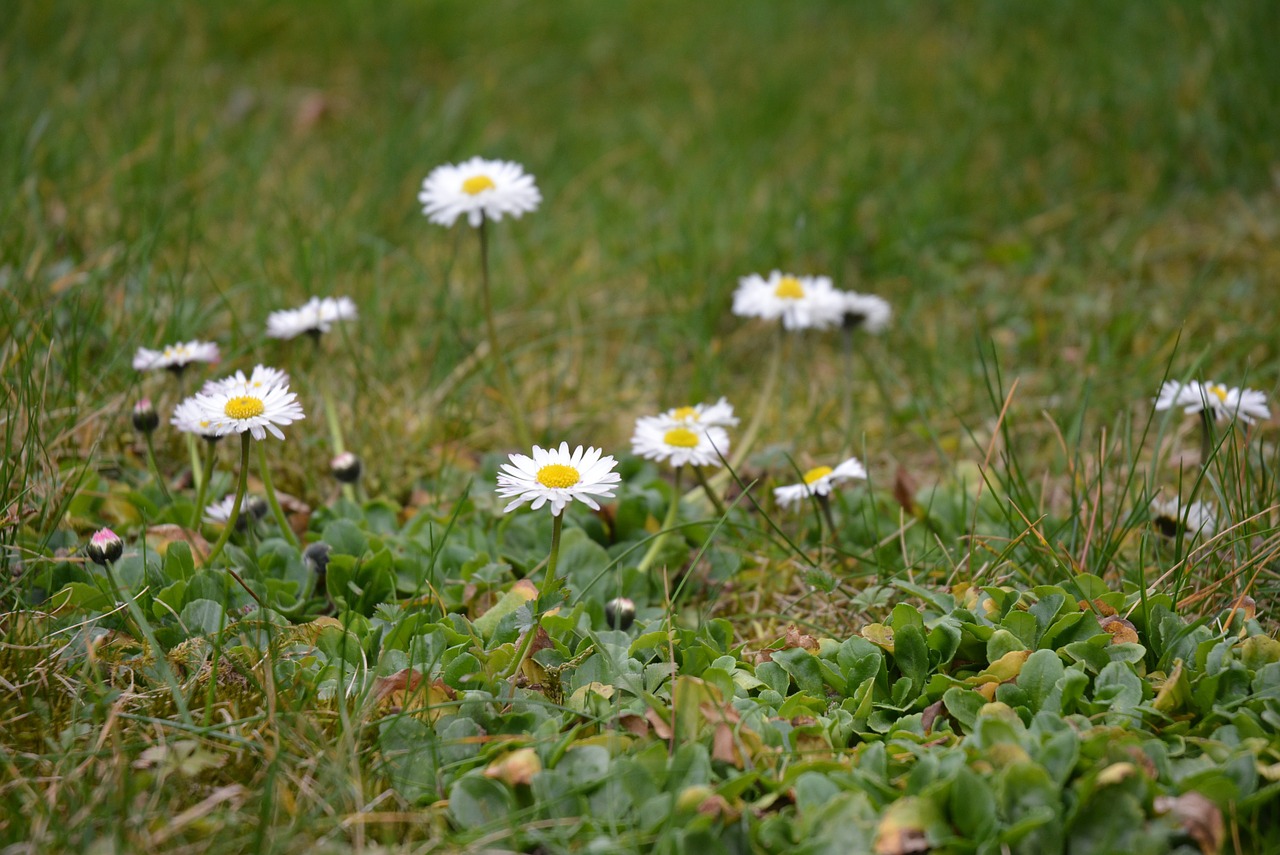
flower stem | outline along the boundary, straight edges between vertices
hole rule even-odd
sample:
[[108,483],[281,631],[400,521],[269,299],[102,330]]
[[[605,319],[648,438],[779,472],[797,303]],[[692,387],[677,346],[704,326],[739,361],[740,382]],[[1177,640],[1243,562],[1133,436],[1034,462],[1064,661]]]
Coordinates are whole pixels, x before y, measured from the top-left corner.
[[[333,400],[327,389],[321,391],[321,394],[328,427],[335,456],[341,454],[346,450],[341,426]],[[353,504],[357,501],[353,484],[342,483],[342,492],[345,499]]]
[[201,489],[204,483],[201,479],[201,470],[199,456],[197,448],[196,438],[193,434],[187,433],[186,438],[191,465],[192,477],[195,483],[197,490]]
[[197,490],[195,508],[191,525],[193,529],[198,528],[202,517],[208,486],[211,480],[216,458],[216,449],[214,441],[206,440],[206,451],[202,477],[197,482]]
[[762,425],[766,412],[774,408],[774,394],[783,354],[783,345],[785,333],[779,329],[774,340],[774,346],[754,412],[742,437],[737,444],[729,463],[729,469],[737,469],[746,457]]
[[521,402],[517,399],[515,384],[509,371],[497,332],[492,305],[488,256],[488,218],[483,217],[478,230],[480,247],[481,265],[481,292],[489,344],[490,355],[494,362],[501,395],[510,412],[518,442],[523,447],[531,447],[532,438],[523,416]]
[[258,447],[259,475],[264,487],[264,491],[278,526],[285,537],[295,548],[300,548],[301,544],[289,524],[278,501],[271,479],[265,449],[265,443],[259,442]]
[[499,679],[510,679],[514,682],[528,656],[531,647],[540,625],[536,609],[543,593],[549,589],[555,578],[563,521],[563,514],[555,514],[553,518],[553,527],[552,540],[547,569],[544,578],[543,587],[535,604],[534,624],[526,631],[511,665],[499,675]]
[[244,496],[247,491],[248,472],[251,435],[246,432],[241,434],[242,447],[241,447],[239,480],[232,507],[222,533],[219,537],[204,564],[208,567],[220,555],[237,523]]
[[1208,467],[1215,447],[1213,432],[1213,419],[1210,413],[1210,409],[1206,406],[1201,412],[1201,450],[1202,454],[1201,461],[1202,469]]
[[831,507],[830,496],[826,494],[819,494],[815,497],[824,517],[830,538],[834,545],[839,545],[839,537],[833,514]]
[[164,478],[159,468],[156,458],[152,436],[152,431],[143,431],[146,445],[148,463],[152,473],[167,503],[172,503],[172,498]]
[[726,516],[726,510],[722,502],[706,476],[701,466],[692,466],[693,470],[707,497],[713,505],[718,516],[722,517]]
[[660,532],[654,538],[638,566],[638,570],[643,573],[649,569],[677,521],[680,498],[680,481],[683,467],[676,467],[674,485],[670,504]]

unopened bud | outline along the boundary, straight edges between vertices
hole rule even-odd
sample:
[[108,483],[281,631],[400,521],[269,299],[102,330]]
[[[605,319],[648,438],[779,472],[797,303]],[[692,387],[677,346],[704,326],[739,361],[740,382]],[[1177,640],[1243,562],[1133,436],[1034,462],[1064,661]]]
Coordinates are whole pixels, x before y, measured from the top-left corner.
[[633,624],[636,613],[635,603],[630,599],[625,597],[618,597],[607,602],[604,607],[607,625],[612,628],[624,631],[628,630]]
[[100,565],[105,565],[110,562],[115,562],[121,557],[123,550],[123,543],[120,537],[109,528],[103,528],[93,534],[87,547],[86,551],[91,560]]
[[135,429],[146,434],[153,432],[159,425],[159,416],[149,398],[141,398],[134,406],[132,413],[132,423]]
[[362,464],[359,457],[351,452],[347,451],[337,455],[331,461],[330,465],[333,476],[339,481],[346,484],[352,484],[358,481],[362,473]]

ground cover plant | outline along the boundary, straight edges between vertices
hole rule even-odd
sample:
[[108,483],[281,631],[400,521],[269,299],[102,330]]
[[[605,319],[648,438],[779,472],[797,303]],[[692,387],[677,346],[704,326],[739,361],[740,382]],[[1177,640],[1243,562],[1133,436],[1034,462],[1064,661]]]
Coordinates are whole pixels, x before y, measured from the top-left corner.
[[1268,4],[709,4],[240,3],[51,3],[20,4],[0,21],[0,284],[0,566],[0,836],[10,851],[1231,852],[1280,852],[1276,335],[1280,21]]

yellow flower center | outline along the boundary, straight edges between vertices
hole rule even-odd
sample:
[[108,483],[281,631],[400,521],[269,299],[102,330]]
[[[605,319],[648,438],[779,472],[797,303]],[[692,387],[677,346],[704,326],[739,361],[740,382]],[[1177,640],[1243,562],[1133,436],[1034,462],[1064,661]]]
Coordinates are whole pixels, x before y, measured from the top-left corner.
[[790,276],[785,276],[780,279],[774,291],[776,297],[784,299],[799,299],[803,298],[805,293],[802,285],[797,278]]
[[486,190],[494,189],[495,185],[492,179],[484,175],[476,175],[464,180],[462,187],[464,193],[474,196]]
[[694,432],[684,428],[675,428],[665,433],[663,439],[665,444],[671,446],[685,448],[693,448],[697,446],[699,442],[699,437]]
[[1229,392],[1225,386],[1219,384],[1216,384],[1208,386],[1208,390],[1218,398],[1220,402],[1225,403]]
[[684,421],[689,420],[697,421],[699,417],[698,413],[695,407],[689,406],[684,406],[675,409],[672,414],[675,419]]
[[552,488],[566,488],[576,485],[581,480],[580,473],[573,467],[561,464],[548,464],[539,469],[536,476],[536,480],[545,487]]
[[811,485],[822,478],[830,475],[833,471],[832,467],[825,466],[821,466],[808,470],[803,476],[803,480],[806,485]]
[[239,396],[228,400],[224,407],[225,414],[231,418],[241,420],[252,418],[261,415],[265,410],[263,401],[257,397],[249,396]]

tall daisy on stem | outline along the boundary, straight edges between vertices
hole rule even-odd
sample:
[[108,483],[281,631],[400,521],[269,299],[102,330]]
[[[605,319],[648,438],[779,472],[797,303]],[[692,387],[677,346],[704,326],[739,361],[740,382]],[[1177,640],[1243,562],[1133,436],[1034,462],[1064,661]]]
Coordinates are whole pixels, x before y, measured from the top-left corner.
[[[181,391],[185,386],[183,381],[187,367],[196,363],[217,364],[222,357],[217,343],[195,340],[166,345],[158,351],[139,346],[132,361],[133,369],[140,371],[151,371],[166,370],[177,379]],[[194,437],[188,436],[187,444],[191,462],[193,480],[200,486],[201,467]]]
[[[532,455],[509,454],[510,463],[502,464],[497,479],[497,492],[499,496],[512,499],[503,510],[508,513],[527,502],[534,511],[549,506],[553,517],[552,540],[541,594],[550,588],[555,579],[565,507],[576,499],[594,510],[600,510],[595,497],[608,498],[614,496],[614,487],[622,478],[614,469],[616,462],[612,456],[603,456],[599,448],[579,446],[571,453],[567,442],[562,442],[558,448],[544,449],[536,445],[532,447]],[[509,668],[500,677],[513,677],[519,673],[539,627],[536,621],[527,631]]]
[[237,432],[241,438],[239,481],[226,526],[211,551],[206,563],[211,565],[225,546],[235,526],[247,488],[250,448],[253,440],[258,440],[258,456],[259,472],[267,499],[283,535],[296,547],[300,545],[281,509],[272,484],[263,441],[269,433],[279,439],[285,440],[280,427],[305,418],[304,412],[286,383],[261,388],[229,377],[230,382],[212,384],[194,398],[215,434],[221,436]]
[[675,420],[664,416],[638,418],[631,441],[633,453],[647,459],[670,463],[675,469],[673,494],[660,532],[651,542],[638,567],[642,573],[648,570],[676,524],[680,499],[681,476],[685,465],[691,466],[720,515],[725,515],[724,507],[707,482],[702,470],[707,466],[719,466],[723,456],[729,453],[729,437],[724,428],[717,425],[695,425],[683,420]]
[[[286,340],[306,334],[313,343],[313,356],[318,358],[322,344],[322,336],[330,331],[336,323],[358,319],[358,311],[353,301],[346,297],[312,297],[301,308],[281,310],[269,314],[267,322],[267,337]],[[313,384],[319,387],[334,455],[341,455],[347,452],[341,424],[328,384]],[[356,499],[354,487],[343,483],[343,496],[353,503]]]
[[424,213],[431,222],[450,228],[465,213],[468,224],[478,231],[481,271],[481,293],[490,353],[503,398],[507,403],[519,443],[527,448],[532,441],[516,392],[516,386],[505,359],[495,321],[492,303],[488,254],[488,221],[500,221],[505,214],[515,218],[537,209],[541,202],[541,196],[532,176],[525,173],[522,166],[514,162],[489,160],[474,157],[460,164],[446,164],[436,167],[425,179],[418,197]]
[[767,278],[755,273],[742,278],[733,296],[732,310],[735,315],[781,322],[781,330],[775,338],[757,404],[729,465],[734,469],[744,460],[762,425],[765,413],[775,405],[774,396],[780,366],[784,359],[785,332],[798,332],[810,329],[830,329],[839,326],[843,321],[845,305],[842,294],[833,287],[830,278],[823,276],[800,276],[775,270]]
[[1247,426],[1257,421],[1270,419],[1270,413],[1264,393],[1253,389],[1229,387],[1215,381],[1181,383],[1177,381],[1165,381],[1155,401],[1155,410],[1160,411],[1181,407],[1186,414],[1200,413],[1201,418],[1202,436],[1202,462],[1207,464],[1215,446],[1214,428],[1216,422],[1237,421]]
[[867,473],[863,465],[855,458],[848,458],[834,467],[826,466],[819,466],[804,472],[799,483],[777,487],[774,491],[776,503],[783,507],[795,507],[807,498],[812,497],[818,505],[833,540],[838,540],[838,531],[830,505],[830,494],[837,485],[850,480],[866,479]]

